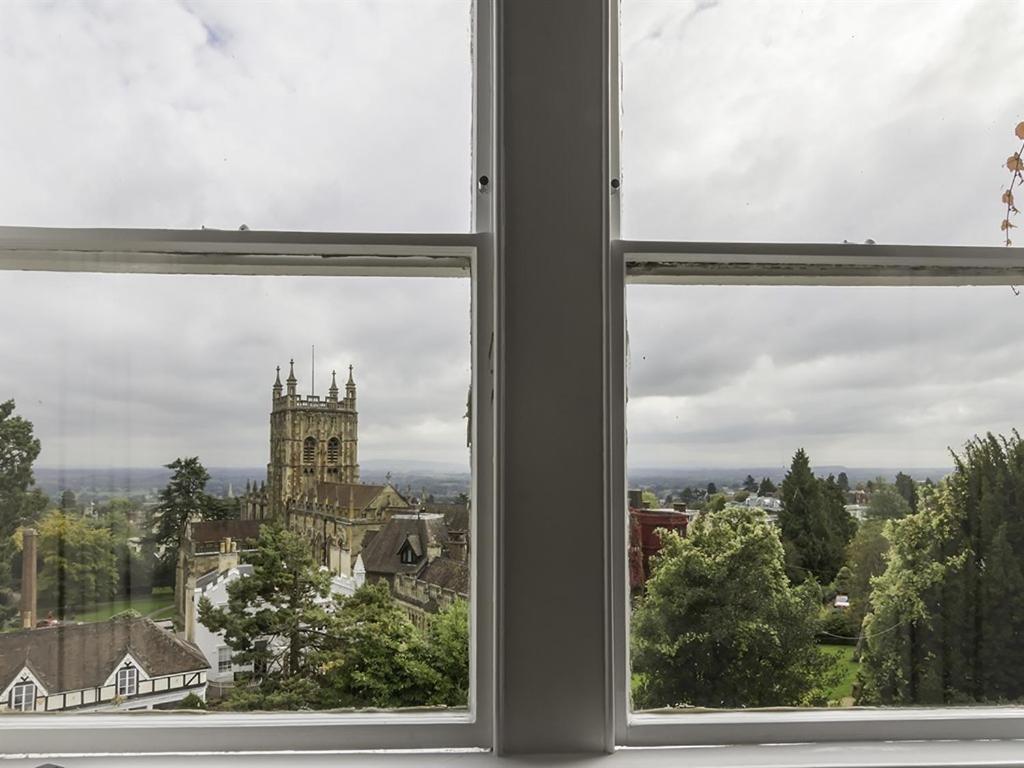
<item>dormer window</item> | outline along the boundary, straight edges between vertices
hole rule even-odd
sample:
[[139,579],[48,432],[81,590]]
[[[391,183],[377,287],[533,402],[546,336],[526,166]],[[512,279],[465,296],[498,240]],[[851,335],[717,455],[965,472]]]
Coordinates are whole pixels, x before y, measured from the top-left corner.
[[137,693],[138,679],[138,671],[133,667],[127,667],[118,670],[116,681],[116,695],[124,697],[135,695]]
[[407,543],[400,552],[400,559],[403,564],[415,564],[416,560],[416,555],[411,546]]
[[35,711],[36,688],[33,682],[14,684],[10,694],[10,709],[16,711]]

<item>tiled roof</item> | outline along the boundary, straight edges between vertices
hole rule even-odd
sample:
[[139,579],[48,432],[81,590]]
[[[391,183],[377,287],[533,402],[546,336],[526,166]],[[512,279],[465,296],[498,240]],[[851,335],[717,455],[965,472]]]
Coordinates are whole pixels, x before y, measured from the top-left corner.
[[[374,506],[378,499],[390,486],[384,485],[359,484],[318,481],[314,490],[307,493],[299,499],[300,504],[327,503],[343,509],[351,507],[359,511],[364,511]],[[391,488],[407,507],[408,503],[398,492]]]
[[368,574],[392,575],[398,573],[414,573],[422,567],[422,561],[409,564],[401,562],[400,553],[407,540],[414,551],[422,555],[431,544],[444,545],[448,539],[444,518],[439,515],[395,515],[383,525],[380,531],[369,541],[364,543],[362,554],[364,565]]
[[439,557],[429,562],[417,578],[422,581],[454,592],[468,598],[470,582],[470,570],[467,564],[459,561],[444,557]]
[[95,687],[103,684],[129,651],[149,676],[159,676],[206,669],[210,666],[198,647],[160,629],[149,619],[137,617],[119,617],[101,622],[40,628],[0,633],[0,689],[4,689],[27,664],[50,694]]
[[219,542],[225,538],[231,538],[237,541],[256,540],[259,535],[260,521],[254,520],[229,519],[194,522],[189,524],[189,536],[193,542]]
[[454,502],[449,503],[441,502],[428,502],[424,507],[424,511],[428,513],[435,513],[444,515],[446,523],[450,531],[467,531],[469,528],[469,512],[468,505],[464,503]]

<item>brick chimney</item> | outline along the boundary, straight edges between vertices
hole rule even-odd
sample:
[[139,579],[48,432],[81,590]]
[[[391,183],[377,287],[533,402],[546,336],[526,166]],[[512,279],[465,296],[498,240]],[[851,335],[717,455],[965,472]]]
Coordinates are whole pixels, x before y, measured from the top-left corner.
[[35,529],[26,527],[23,531],[23,555],[21,593],[21,622],[22,628],[31,629],[36,626],[37,618],[37,576],[36,571],[37,549],[37,535]]

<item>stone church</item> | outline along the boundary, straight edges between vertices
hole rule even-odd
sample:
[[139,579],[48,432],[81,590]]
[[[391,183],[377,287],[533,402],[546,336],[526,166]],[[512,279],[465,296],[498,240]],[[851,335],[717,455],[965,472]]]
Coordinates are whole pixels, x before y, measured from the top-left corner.
[[352,365],[345,387],[344,397],[340,397],[334,371],[326,399],[296,394],[297,381],[292,360],[288,377],[282,386],[279,367],[272,389],[272,407],[270,417],[270,459],[265,483],[249,488],[241,500],[242,518],[249,520],[276,520],[305,535],[309,541],[314,560],[338,575],[351,577],[366,538],[379,530],[395,514],[413,513],[416,509],[392,486],[360,483],[358,457],[358,415]]

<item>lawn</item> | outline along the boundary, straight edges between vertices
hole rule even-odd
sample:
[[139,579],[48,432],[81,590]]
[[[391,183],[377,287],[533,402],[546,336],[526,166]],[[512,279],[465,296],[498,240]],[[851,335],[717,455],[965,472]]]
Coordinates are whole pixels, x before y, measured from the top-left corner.
[[[119,600],[108,603],[99,604],[87,610],[77,613],[74,617],[74,621],[85,622],[95,622],[105,620],[118,613],[128,610],[134,610],[146,617],[156,613],[155,618],[162,618],[166,614],[173,611],[173,594],[160,594],[150,596]],[[46,614],[41,612],[44,617]]]
[[848,645],[833,645],[823,644],[819,646],[822,652],[839,660],[842,668],[842,679],[831,692],[828,700],[839,702],[841,706],[853,706],[853,687],[859,667],[859,662],[853,661],[854,646]]

